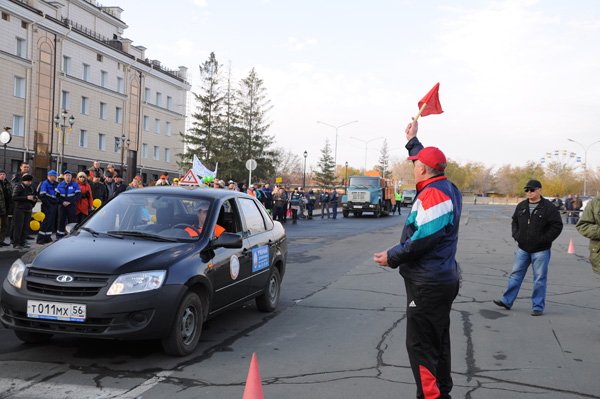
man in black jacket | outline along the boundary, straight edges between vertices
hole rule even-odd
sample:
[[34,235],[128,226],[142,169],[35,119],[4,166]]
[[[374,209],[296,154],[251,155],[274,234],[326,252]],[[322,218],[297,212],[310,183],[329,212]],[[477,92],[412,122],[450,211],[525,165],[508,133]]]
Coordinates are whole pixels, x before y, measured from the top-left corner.
[[27,228],[31,220],[32,209],[35,204],[37,199],[31,186],[33,178],[31,175],[24,175],[16,186],[13,194],[14,206],[13,222],[14,226],[13,235],[14,240],[13,245],[14,249],[31,248],[26,243]]
[[113,194],[115,197],[126,190],[127,186],[127,185],[123,183],[122,175],[118,174],[115,177],[114,193]]
[[542,184],[536,180],[530,180],[525,187],[528,199],[518,204],[512,219],[512,236],[517,241],[518,245],[515,255],[512,272],[509,277],[508,287],[504,294],[502,299],[493,301],[496,305],[508,309],[512,307],[529,266],[532,265],[534,284],[532,296],[532,316],[541,316],[545,308],[545,300],[547,284],[548,265],[550,259],[552,242],[561,234],[563,223],[558,208],[542,196]]

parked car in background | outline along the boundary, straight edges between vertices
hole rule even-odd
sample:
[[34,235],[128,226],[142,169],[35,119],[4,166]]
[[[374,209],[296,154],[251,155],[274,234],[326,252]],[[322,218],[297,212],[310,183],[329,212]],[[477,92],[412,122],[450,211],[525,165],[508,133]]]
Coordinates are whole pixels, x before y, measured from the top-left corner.
[[29,343],[42,343],[56,334],[81,337],[132,339],[161,339],[165,352],[178,356],[189,355],[196,348],[204,320],[255,298],[259,311],[273,312],[279,303],[281,281],[285,273],[287,257],[286,233],[281,224],[273,221],[259,201],[249,195],[233,191],[179,187],[152,187],[124,192],[104,205],[63,239],[38,250],[29,252],[13,263],[4,282],[0,300],[0,320],[5,327],[13,329],[18,338]]

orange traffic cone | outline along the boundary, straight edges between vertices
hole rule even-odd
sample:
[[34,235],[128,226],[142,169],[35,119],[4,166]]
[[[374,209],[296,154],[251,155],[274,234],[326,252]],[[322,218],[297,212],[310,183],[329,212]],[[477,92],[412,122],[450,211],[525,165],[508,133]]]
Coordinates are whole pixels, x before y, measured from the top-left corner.
[[249,371],[244,392],[243,399],[264,399],[259,370],[256,353],[253,353]]
[[575,252],[574,248],[573,239],[571,239],[570,242],[568,249],[568,254],[574,254]]

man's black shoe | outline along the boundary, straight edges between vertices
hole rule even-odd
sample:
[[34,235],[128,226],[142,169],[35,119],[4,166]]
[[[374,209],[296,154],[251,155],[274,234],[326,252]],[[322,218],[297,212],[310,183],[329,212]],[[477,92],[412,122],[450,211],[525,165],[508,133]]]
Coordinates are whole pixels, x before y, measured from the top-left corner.
[[537,310],[533,310],[532,314],[530,315],[535,316],[539,316],[543,315],[543,311]]
[[500,307],[502,307],[506,309],[506,310],[510,310],[510,307],[509,307],[504,303],[500,300],[493,300],[493,303]]

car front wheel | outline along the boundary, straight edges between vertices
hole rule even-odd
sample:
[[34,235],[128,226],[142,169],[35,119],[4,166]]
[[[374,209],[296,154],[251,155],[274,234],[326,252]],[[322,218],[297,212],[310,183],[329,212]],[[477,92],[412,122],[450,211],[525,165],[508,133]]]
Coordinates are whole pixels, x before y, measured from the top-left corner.
[[262,312],[273,312],[276,308],[278,304],[280,295],[280,290],[281,280],[280,275],[277,268],[274,268],[269,280],[266,290],[263,294],[256,298],[256,304],[258,309]]
[[168,354],[176,356],[185,356],[191,354],[195,349],[200,338],[203,321],[202,303],[198,295],[192,292],[188,292],[184,297],[177,311],[176,317],[170,332],[168,336],[162,340],[163,349]]

